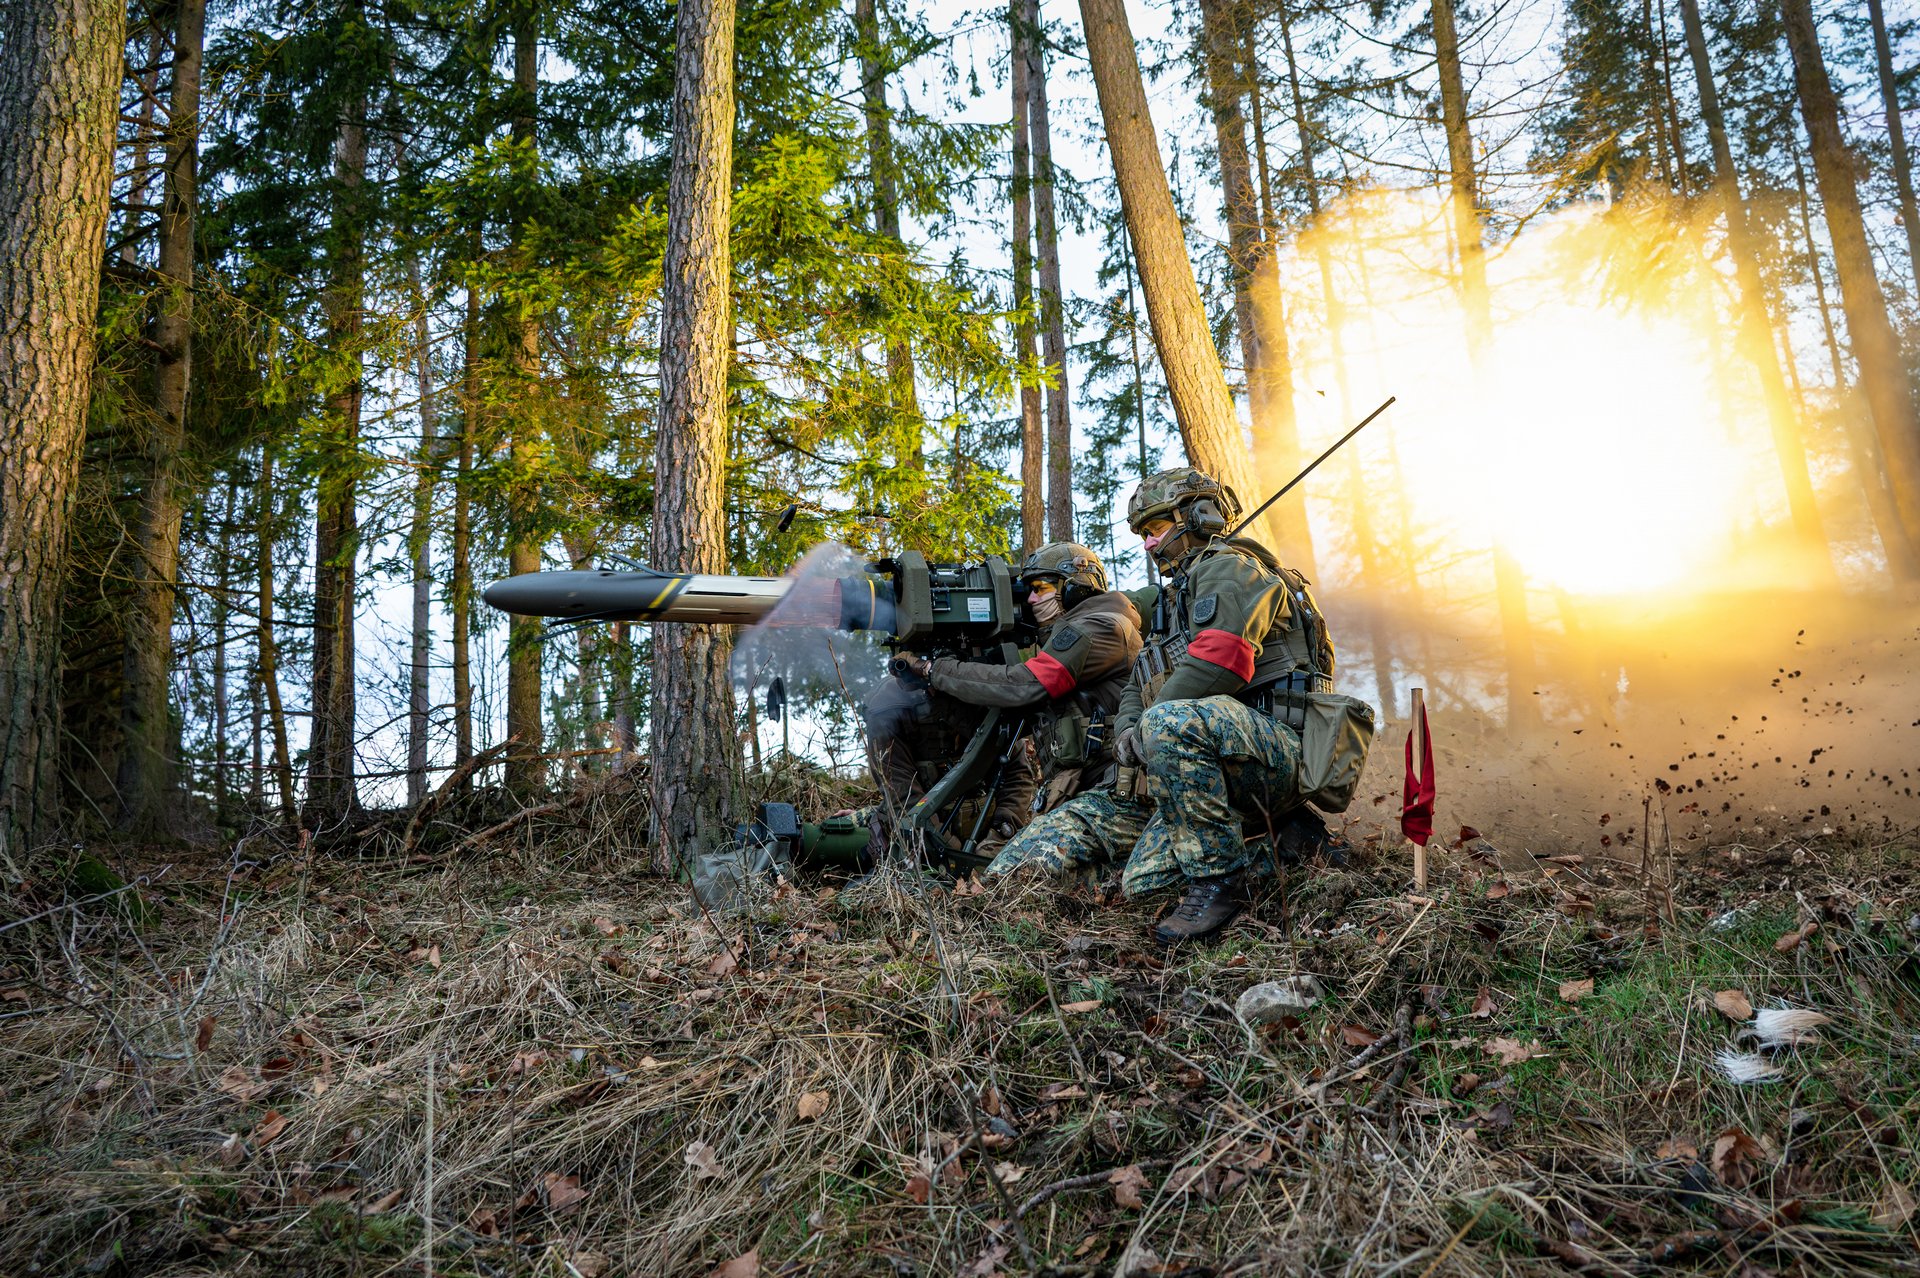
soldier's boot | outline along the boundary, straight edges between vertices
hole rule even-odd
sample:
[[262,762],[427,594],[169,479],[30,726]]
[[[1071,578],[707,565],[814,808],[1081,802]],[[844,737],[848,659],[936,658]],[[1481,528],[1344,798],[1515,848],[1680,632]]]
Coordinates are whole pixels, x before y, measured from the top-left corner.
[[1168,946],[1210,939],[1234,920],[1247,904],[1245,871],[1237,871],[1231,874],[1209,878],[1189,880],[1185,895],[1173,911],[1154,928],[1154,937],[1160,944]]
[[1346,839],[1332,830],[1318,812],[1303,805],[1286,813],[1274,827],[1272,843],[1277,853],[1276,861],[1283,866],[1317,862],[1334,867],[1345,865],[1350,846]]

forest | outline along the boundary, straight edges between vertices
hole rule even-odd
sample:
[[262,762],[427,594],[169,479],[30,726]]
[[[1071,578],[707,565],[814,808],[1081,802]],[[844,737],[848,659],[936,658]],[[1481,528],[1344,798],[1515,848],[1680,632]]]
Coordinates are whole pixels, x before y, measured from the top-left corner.
[[[0,0],[0,1185],[0,1273],[916,1275],[1873,1274],[1920,1271],[1920,872],[1920,221],[1907,128],[1920,126],[1920,12],[1871,0],[1016,0],[995,8],[911,0]],[[1326,849],[1261,873],[1246,910],[1208,946],[1157,948],[1169,900],[1126,896],[1117,875],[1021,880],[902,861],[761,869],[738,859],[784,804],[812,831],[892,804],[868,713],[889,654],[826,628],[509,614],[484,598],[502,578],[612,569],[803,583],[911,557],[978,568],[1077,542],[1118,589],[1164,584],[1128,508],[1149,475],[1195,466],[1255,507],[1368,420],[1248,528],[1312,586],[1338,654],[1332,681],[1378,722],[1368,766]],[[1431,843],[1409,844],[1418,739],[1436,756]]]

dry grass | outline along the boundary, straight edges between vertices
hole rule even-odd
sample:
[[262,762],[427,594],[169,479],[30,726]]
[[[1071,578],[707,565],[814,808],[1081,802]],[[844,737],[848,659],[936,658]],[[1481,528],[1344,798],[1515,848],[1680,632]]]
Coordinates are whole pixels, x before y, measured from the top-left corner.
[[[337,857],[248,843],[242,863],[179,864],[146,893],[160,918],[137,931],[107,902],[67,909],[0,934],[0,1119],[9,1170],[0,1198],[0,1273],[702,1274],[755,1248],[765,1274],[1484,1274],[1533,1272],[1884,1273],[1919,1269],[1897,1186],[1917,1195],[1915,878],[1907,847],[1724,849],[1683,859],[1673,909],[1628,866],[1499,865],[1444,853],[1425,901],[1363,847],[1348,867],[1293,872],[1220,947],[1167,961],[1144,941],[1150,910],[1037,886],[980,895],[911,891],[896,881],[769,888],[746,914],[707,920],[679,887],[641,874],[612,790],[459,855]],[[1745,1089],[1717,1080],[1711,1060],[1736,1029],[1709,1001],[1727,987],[1834,1015],[1826,1042],[1787,1058],[1787,1081]],[[1318,974],[1330,998],[1295,1021],[1251,1033],[1230,1010],[1248,984],[1297,971]],[[784,792],[830,806],[846,798],[796,776]],[[17,918],[58,903],[43,889],[14,897]],[[1137,1164],[1138,1207],[1107,1177]],[[1789,952],[1775,940],[1808,921],[1821,924]],[[1539,1053],[1503,1064],[1492,1040]],[[1559,987],[1584,978],[1594,992],[1567,1003]]]

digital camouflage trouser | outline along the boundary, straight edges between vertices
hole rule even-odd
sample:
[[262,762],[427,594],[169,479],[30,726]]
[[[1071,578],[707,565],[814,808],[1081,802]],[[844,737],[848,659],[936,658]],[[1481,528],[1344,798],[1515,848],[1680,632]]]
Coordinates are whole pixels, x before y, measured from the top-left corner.
[[1109,864],[1126,855],[1121,887],[1130,898],[1193,879],[1217,877],[1244,868],[1252,859],[1241,830],[1247,820],[1257,829],[1294,807],[1300,745],[1295,731],[1229,696],[1213,697],[1162,702],[1147,709],[1139,722],[1147,760],[1144,771],[1153,806],[1120,800],[1107,791],[1085,794],[1036,819],[1004,847],[986,872],[995,877],[1029,865],[1058,874]]

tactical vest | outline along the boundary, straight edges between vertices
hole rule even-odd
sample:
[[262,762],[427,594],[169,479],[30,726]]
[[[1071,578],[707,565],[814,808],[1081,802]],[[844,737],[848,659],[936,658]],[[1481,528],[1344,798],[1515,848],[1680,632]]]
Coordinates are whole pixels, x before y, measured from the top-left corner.
[[1185,562],[1162,586],[1135,669],[1144,708],[1155,703],[1167,678],[1185,657],[1193,632],[1190,570],[1208,556],[1223,553],[1249,553],[1285,584],[1288,607],[1287,626],[1278,633],[1270,632],[1257,659],[1252,677],[1236,698],[1290,722],[1295,716],[1276,695],[1282,693],[1332,692],[1335,656],[1326,622],[1303,575],[1280,564],[1260,547],[1243,542],[1238,548],[1212,544]]

